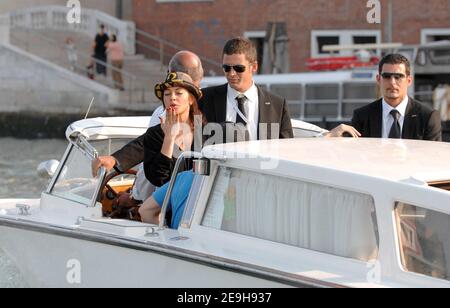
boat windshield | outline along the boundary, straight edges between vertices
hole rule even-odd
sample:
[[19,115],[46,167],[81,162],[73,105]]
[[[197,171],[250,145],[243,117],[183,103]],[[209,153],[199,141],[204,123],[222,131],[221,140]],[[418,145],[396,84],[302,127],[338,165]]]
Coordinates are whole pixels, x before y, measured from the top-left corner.
[[[66,156],[66,158],[60,170],[57,178],[51,190],[51,194],[66,199],[88,206],[93,204],[95,198],[97,198],[96,194],[103,179],[98,177],[94,178],[91,173],[91,167],[92,157],[83,150],[75,146],[71,146]],[[112,139],[98,140],[89,142],[101,156],[113,153],[131,140],[122,138],[120,139]]]

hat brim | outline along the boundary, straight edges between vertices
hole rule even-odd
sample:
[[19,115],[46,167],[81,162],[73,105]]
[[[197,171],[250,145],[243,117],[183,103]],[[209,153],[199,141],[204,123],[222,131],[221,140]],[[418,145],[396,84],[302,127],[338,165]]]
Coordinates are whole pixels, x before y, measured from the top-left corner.
[[194,85],[182,80],[178,81],[175,81],[160,83],[155,86],[155,95],[159,100],[163,101],[164,99],[164,91],[170,88],[177,87],[183,88],[185,89],[193,95],[197,101],[201,99],[203,95],[202,90],[197,87]]

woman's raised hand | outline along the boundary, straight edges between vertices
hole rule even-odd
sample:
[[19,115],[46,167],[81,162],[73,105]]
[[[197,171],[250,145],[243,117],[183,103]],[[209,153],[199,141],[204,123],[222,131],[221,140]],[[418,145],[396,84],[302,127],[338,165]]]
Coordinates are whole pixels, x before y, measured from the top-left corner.
[[161,118],[161,126],[163,131],[165,135],[165,137],[172,139],[170,140],[175,140],[177,136],[181,134],[180,116],[178,115],[174,109],[169,107],[166,111],[166,117],[165,119]]

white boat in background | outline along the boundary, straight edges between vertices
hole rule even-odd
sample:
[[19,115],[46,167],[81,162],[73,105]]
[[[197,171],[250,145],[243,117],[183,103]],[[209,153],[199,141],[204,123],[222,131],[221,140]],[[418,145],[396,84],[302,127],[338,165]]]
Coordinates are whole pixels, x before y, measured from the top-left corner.
[[[108,204],[103,181],[104,171],[97,179],[91,176],[90,163],[94,156],[111,154],[129,140],[145,132],[149,118],[100,118],[80,121],[73,124],[67,130],[69,145],[47,189],[38,200],[0,200],[0,246],[15,263],[30,286],[51,287],[261,287],[450,287],[450,211],[448,204],[450,197],[450,144],[420,141],[334,138],[303,138],[287,140],[258,141],[205,147],[198,165],[206,165],[206,172],[196,175],[180,226],[175,230],[128,220],[106,218],[103,214]],[[117,177],[108,182],[112,190],[122,190],[132,185],[132,179],[127,175]],[[299,127],[296,135],[303,135],[303,129]]]

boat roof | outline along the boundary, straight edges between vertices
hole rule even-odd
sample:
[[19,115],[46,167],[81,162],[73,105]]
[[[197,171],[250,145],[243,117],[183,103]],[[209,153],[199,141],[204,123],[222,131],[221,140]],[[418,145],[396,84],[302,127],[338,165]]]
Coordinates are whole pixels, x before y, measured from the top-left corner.
[[301,138],[297,139],[271,140],[209,146],[202,151],[206,157],[224,157],[228,160],[233,157],[241,158],[250,152],[253,158],[290,163],[289,168],[296,168],[292,165],[304,165],[329,169],[341,172],[357,174],[394,181],[405,181],[420,184],[432,181],[450,180],[450,144],[441,142],[364,138]]
[[77,121],[68,126],[66,133],[66,137],[68,140],[72,136],[80,134],[84,136],[89,140],[103,139],[107,137],[113,137],[117,138],[126,137],[135,137],[144,134],[148,128],[151,117],[147,116],[143,116],[139,117],[105,117],[93,118]]
[[[139,136],[145,133],[148,127],[151,117],[142,116],[140,117],[118,117],[94,118],[82,120],[73,123],[66,129],[66,139],[81,133],[84,136],[89,140],[101,139],[108,137],[132,137]],[[321,133],[327,131],[313,124],[298,120],[291,119],[293,128],[301,129],[307,131]]]

